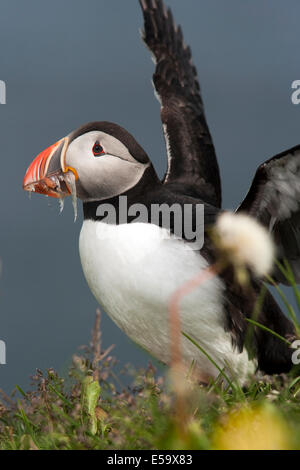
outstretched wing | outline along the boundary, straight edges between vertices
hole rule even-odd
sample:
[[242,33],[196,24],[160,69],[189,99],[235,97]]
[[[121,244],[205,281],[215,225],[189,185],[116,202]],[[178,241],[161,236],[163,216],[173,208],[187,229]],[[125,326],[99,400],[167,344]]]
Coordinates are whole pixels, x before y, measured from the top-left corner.
[[[262,164],[257,171],[249,191],[246,197],[237,210],[247,212],[255,217],[264,225],[268,228],[273,235],[278,251],[278,257],[279,261],[287,260],[293,271],[296,282],[300,283],[300,145],[281,153]],[[272,277],[278,282],[288,284],[287,280],[277,267],[276,267]]]
[[144,26],[143,39],[153,55],[156,65],[153,81],[161,106],[161,116],[168,155],[168,168],[163,182],[176,190],[193,197],[199,198],[217,207],[221,207],[221,187],[219,169],[212,139],[206,122],[196,69],[192,62],[190,48],[185,45],[181,29],[174,22],[170,9],[166,9],[162,0],[139,0],[141,5],[144,17]]

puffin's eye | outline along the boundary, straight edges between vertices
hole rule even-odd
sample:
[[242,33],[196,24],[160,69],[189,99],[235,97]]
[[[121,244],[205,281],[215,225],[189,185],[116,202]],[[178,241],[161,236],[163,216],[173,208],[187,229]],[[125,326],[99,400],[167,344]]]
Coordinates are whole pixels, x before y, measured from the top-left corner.
[[97,140],[93,147],[93,152],[94,156],[98,156],[105,153],[103,148]]

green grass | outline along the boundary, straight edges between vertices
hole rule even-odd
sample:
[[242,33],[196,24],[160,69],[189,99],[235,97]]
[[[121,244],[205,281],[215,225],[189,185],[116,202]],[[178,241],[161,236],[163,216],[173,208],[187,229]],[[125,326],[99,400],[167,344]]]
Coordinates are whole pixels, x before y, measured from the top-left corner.
[[[116,361],[111,354],[111,348],[101,351],[100,312],[98,312],[90,346],[83,349],[80,355],[75,355],[67,377],[61,378],[52,368],[44,372],[38,369],[32,379],[32,390],[26,393],[18,385],[10,398],[0,390],[0,450],[55,449],[127,449],[133,450],[150,449],[186,449],[300,449],[300,366],[296,366],[289,374],[270,377],[251,377],[243,389],[238,382],[215,364],[205,350],[186,334],[182,332],[218,369],[219,375],[216,381],[204,387],[192,381],[191,369],[186,378],[175,369],[164,377],[159,377],[151,364],[144,370],[134,371],[130,369],[123,371],[131,381],[131,386],[125,387],[120,386],[120,372],[116,372]],[[285,265],[280,267],[291,282],[299,311],[300,311],[300,295],[289,267]],[[280,289],[276,286],[298,333],[300,329],[296,314]],[[267,329],[253,319],[248,319],[251,327]],[[268,329],[268,334],[274,334],[283,341],[287,341]]]
[[[16,387],[14,400],[1,393],[2,401],[0,408],[0,449],[162,449],[267,448],[300,449],[300,377],[295,370],[288,375],[258,379],[253,377],[243,390],[234,380],[230,388],[219,380],[207,387],[200,386],[187,379],[185,389],[178,392],[166,378],[158,378],[152,365],[143,371],[125,371],[132,379],[132,385],[121,391],[116,388],[115,360],[108,351],[100,352],[100,333],[95,329],[91,346],[80,355],[74,356],[68,379],[64,379],[51,369],[44,373],[38,369],[32,380],[33,384],[31,392],[24,392],[20,387]],[[220,378],[223,373],[220,369]]]

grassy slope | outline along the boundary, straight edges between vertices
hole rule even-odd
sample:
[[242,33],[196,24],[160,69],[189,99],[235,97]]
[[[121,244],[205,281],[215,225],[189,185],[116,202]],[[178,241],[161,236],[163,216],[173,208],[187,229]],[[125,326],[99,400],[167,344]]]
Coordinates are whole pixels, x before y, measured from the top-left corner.
[[186,386],[177,388],[175,381],[172,387],[161,378],[157,379],[153,367],[149,366],[147,370],[136,373],[132,386],[121,392],[116,391],[114,370],[115,362],[109,351],[100,352],[100,332],[98,315],[91,345],[79,356],[74,356],[69,379],[63,380],[51,369],[44,374],[38,370],[33,378],[32,392],[24,393],[19,387],[16,391],[16,400],[12,400],[3,394],[0,406],[0,449],[212,449],[248,448],[279,449],[300,449],[300,377],[295,371],[288,376],[261,379],[253,378],[244,391],[235,382],[233,390],[226,390],[223,385],[214,384],[205,388],[186,381]]

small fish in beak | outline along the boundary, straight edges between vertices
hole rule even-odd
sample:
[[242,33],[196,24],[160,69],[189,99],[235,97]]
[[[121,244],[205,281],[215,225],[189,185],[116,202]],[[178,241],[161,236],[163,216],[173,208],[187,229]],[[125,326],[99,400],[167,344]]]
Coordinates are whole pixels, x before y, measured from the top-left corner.
[[33,161],[27,170],[23,182],[23,188],[25,191],[38,193],[55,198],[59,198],[60,210],[62,212],[64,205],[64,200],[66,196],[72,195],[72,199],[74,211],[74,218],[76,221],[77,215],[76,175],[74,170],[65,166],[65,156],[69,143],[69,138],[65,137],[41,152]]
[[67,138],[64,138],[40,153],[34,160],[29,167],[25,175],[23,182],[23,189],[26,191],[40,193],[51,197],[58,198],[64,197],[71,194],[71,191],[67,184],[65,177],[65,172],[64,157],[68,142]]

